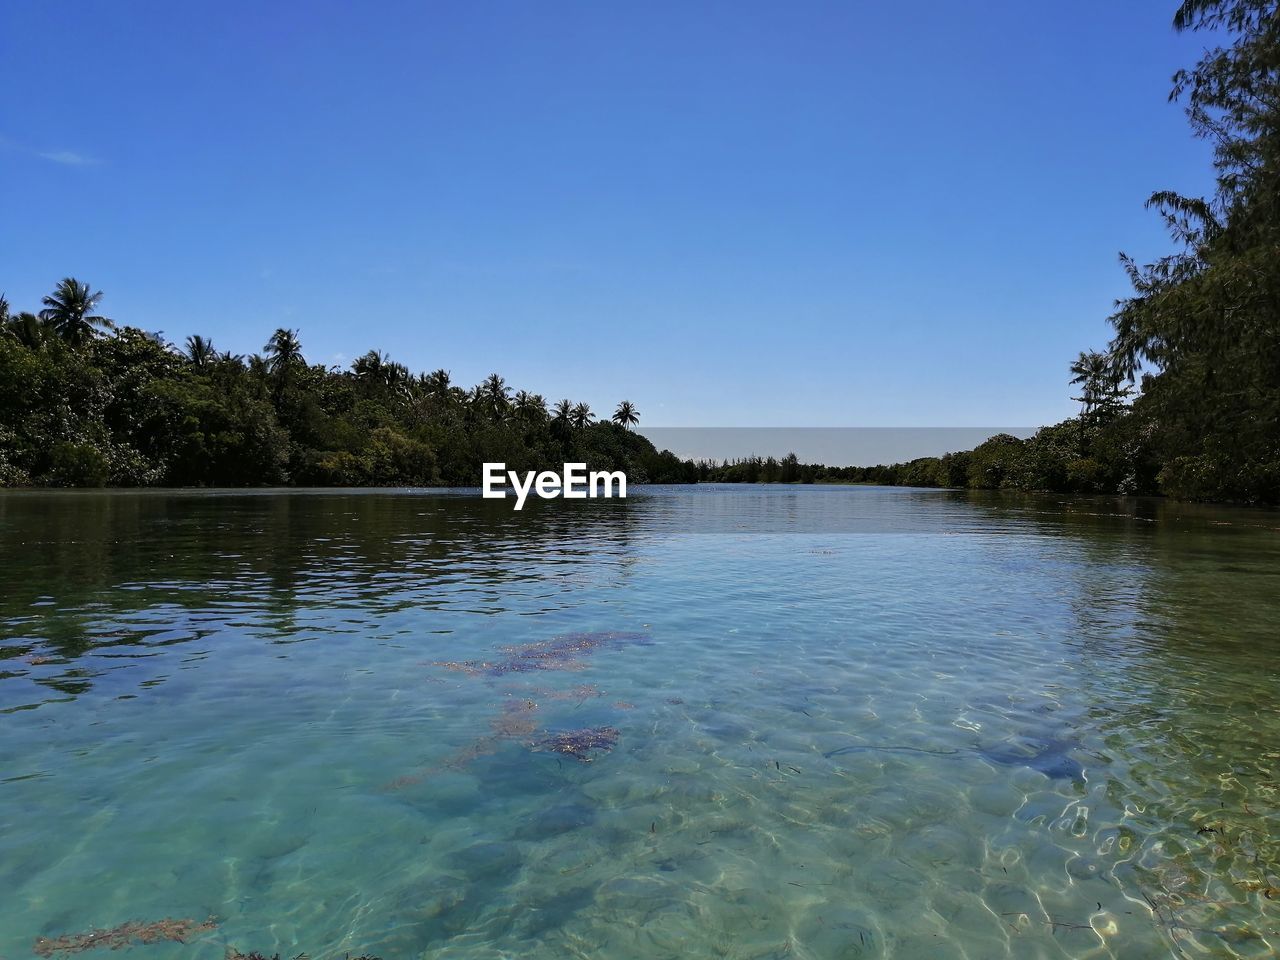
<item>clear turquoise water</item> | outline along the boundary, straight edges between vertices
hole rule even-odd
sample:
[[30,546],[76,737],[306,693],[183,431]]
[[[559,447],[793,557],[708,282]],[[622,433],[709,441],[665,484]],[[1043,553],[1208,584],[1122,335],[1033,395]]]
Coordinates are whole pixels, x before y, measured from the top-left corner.
[[[230,947],[324,960],[364,952],[397,958],[1269,957],[1280,943],[1279,783],[1280,515],[1127,501],[1042,499],[881,488],[700,488],[638,490],[628,501],[530,503],[523,513],[469,496],[400,492],[6,494],[0,504],[0,959],[31,957],[35,939],[164,918],[218,919],[192,941],[131,947],[137,957],[222,958]],[[443,662],[512,660],[505,649],[570,638],[581,650],[532,670],[449,669]],[[611,726],[618,742],[586,763],[537,746],[550,733]]]

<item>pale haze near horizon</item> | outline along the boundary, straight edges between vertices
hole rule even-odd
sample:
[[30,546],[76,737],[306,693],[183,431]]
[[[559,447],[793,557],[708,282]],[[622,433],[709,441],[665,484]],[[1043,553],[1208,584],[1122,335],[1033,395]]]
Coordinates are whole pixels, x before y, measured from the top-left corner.
[[1025,439],[1036,433],[1034,427],[760,427],[640,427],[636,429],[661,450],[668,450],[685,459],[719,462],[739,460],[754,456],[779,459],[794,453],[800,462],[837,467],[894,464],[971,449],[994,435],[1003,433]]
[[343,365],[373,347],[419,371],[444,366],[465,387],[496,370],[514,387],[587,402],[605,416],[622,397],[637,403],[645,426],[956,426],[1053,422],[1076,412],[1065,368],[1079,350],[1105,344],[1111,302],[1128,291],[1116,251],[1151,260],[1169,249],[1159,222],[1141,203],[1156,188],[1202,193],[1211,185],[1206,146],[1190,139],[1180,107],[1165,103],[1171,72],[1194,61],[1207,39],[1171,32],[1172,3],[1047,5],[922,3],[911,11],[832,4],[490,5],[86,2],[73,7],[18,0],[0,10],[7,80],[0,90],[0,192],[8,227],[0,236],[0,286],[17,309],[30,309],[65,274],[106,290],[105,313],[178,342],[196,332],[237,353],[259,351],[275,326],[298,327],[309,361]]

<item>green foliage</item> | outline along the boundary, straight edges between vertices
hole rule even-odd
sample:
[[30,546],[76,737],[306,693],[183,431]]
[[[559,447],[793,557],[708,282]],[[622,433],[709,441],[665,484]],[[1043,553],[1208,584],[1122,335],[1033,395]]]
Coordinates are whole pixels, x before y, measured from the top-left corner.
[[612,421],[621,426],[629,428],[639,422],[639,412],[635,406],[628,400],[623,400],[618,405],[612,417]]
[[110,468],[106,455],[96,447],[88,443],[78,443],[71,441],[63,441],[55,444],[50,450],[45,471],[46,483],[51,486],[90,487],[100,487],[105,485],[110,477]]
[[940,457],[924,457],[905,463],[860,467],[837,467],[798,463],[792,454],[782,461],[756,457],[720,464],[696,463],[696,480],[719,482],[863,483],[885,485],[1089,493],[1150,493],[1156,490],[1159,465],[1149,450],[1148,429],[1139,416],[1127,410],[1104,423],[1098,416],[1083,415],[1043,429],[1025,440],[1006,434],[995,435],[972,450],[948,453]]
[[1212,199],[1187,198],[1165,190],[1153,194],[1147,205],[1159,211],[1179,249],[1161,260],[1141,267],[1124,257],[1134,290],[1111,318],[1116,331],[1107,356],[1113,371],[1131,376],[1148,367],[1135,409],[1151,427],[1150,443],[1163,463],[1157,478],[1163,492],[1195,498],[1278,502],[1274,477],[1280,469],[1280,259],[1275,254],[1280,245],[1280,18],[1275,0],[1185,0],[1174,19],[1177,30],[1220,30],[1229,43],[1208,50],[1194,67],[1175,74],[1173,97],[1183,100],[1194,134],[1213,143],[1217,188]]
[[47,324],[68,344],[84,344],[95,336],[99,327],[113,327],[112,320],[94,313],[103,296],[102,292],[94,292],[88,285],[68,276],[62,280],[51,294],[43,298],[39,318]]
[[620,403],[614,421],[597,423],[586,404],[564,401],[553,418],[542,395],[511,390],[497,373],[469,392],[457,389],[444,369],[416,377],[380,351],[369,351],[344,372],[307,363],[297,330],[278,329],[266,343],[264,357],[243,358],[217,352],[208,338],[190,336],[181,352],[156,336],[128,326],[118,329],[93,313],[102,295],[68,279],[46,301],[46,318],[10,312],[7,300],[0,308],[0,485],[96,486],[403,485],[480,485],[483,461],[506,461],[512,470],[547,469],[568,461],[585,461],[591,469],[624,469],[633,482],[678,482],[693,479],[693,468],[629,430],[640,416],[630,402]]

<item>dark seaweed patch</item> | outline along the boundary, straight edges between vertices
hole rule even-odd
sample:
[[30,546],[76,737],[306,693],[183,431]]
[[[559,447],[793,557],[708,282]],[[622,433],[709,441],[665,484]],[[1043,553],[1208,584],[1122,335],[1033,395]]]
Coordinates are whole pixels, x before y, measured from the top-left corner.
[[573,757],[581,762],[590,762],[595,752],[610,752],[618,741],[619,731],[614,728],[605,726],[586,728],[556,733],[543,738],[535,744],[537,750],[557,753]]
[[[489,719],[490,733],[475,739],[459,750],[440,765],[445,769],[462,770],[476,759],[496,753],[504,741],[519,740],[527,743],[539,727],[534,717],[538,709],[538,704],[530,699],[505,701],[498,715]],[[415,772],[398,778],[383,786],[388,790],[396,790],[415,785],[423,780],[432,772],[432,768],[423,768]]]
[[435,665],[471,676],[498,676],[513,673],[583,669],[583,659],[601,649],[617,648],[628,644],[645,643],[651,638],[643,633],[608,631],[568,634],[551,640],[503,648],[501,657],[491,660],[439,661]]
[[167,941],[185,943],[192,935],[213,930],[218,925],[212,917],[204,921],[170,918],[154,921],[127,921],[115,927],[98,929],[78,934],[66,934],[50,938],[37,938],[32,951],[39,957],[49,957],[59,954],[67,955],[97,948],[122,949],[135,944],[152,944]]
[[580,684],[565,690],[558,690],[551,688],[536,688],[531,691],[535,697],[552,701],[575,701],[582,702],[586,700],[603,696],[603,692],[595,684]]

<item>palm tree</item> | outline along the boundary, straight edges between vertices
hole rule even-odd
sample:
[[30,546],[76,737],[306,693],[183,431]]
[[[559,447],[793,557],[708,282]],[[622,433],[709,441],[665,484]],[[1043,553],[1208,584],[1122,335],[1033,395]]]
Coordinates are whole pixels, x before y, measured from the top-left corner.
[[186,343],[186,355],[195,367],[202,369],[216,360],[218,356],[212,341],[199,335],[188,336]]
[[494,372],[473,389],[470,401],[475,411],[485,413],[494,421],[504,420],[510,405],[509,391],[504,378]]
[[432,395],[446,400],[450,396],[451,378],[450,372],[442,368],[434,371],[429,374],[424,375],[424,383],[428,391]]
[[13,321],[10,312],[10,305],[6,297],[0,293],[0,336],[8,336],[16,338],[17,334],[12,325]]
[[411,394],[411,385],[412,377],[407,366],[398,362],[388,360],[383,370],[382,383],[395,394],[403,398],[408,398]]
[[504,379],[498,373],[493,373],[482,382],[482,392],[495,411],[505,408],[509,402],[509,392]]
[[50,331],[50,326],[33,313],[24,311],[9,317],[3,329],[6,334],[11,336],[24,346],[32,350],[38,350],[44,345]]
[[613,422],[628,429],[639,423],[639,413],[634,404],[627,400],[623,400],[619,404],[612,417]]
[[370,350],[364,355],[358,358],[350,365],[355,378],[364,382],[372,382],[381,383],[385,382],[389,359],[377,350]]
[[273,374],[283,374],[295,364],[304,360],[296,330],[282,328],[278,328],[263,348],[268,355],[267,370]]
[[513,398],[513,405],[518,417],[527,422],[540,422],[546,418],[546,401],[541,395],[532,394],[524,390],[519,390]]
[[556,403],[553,408],[552,413],[554,421],[567,424],[571,419],[573,411],[573,404],[566,398]]
[[1082,403],[1082,414],[1086,417],[1113,412],[1122,406],[1124,400],[1132,391],[1122,385],[1123,377],[1118,371],[1110,356],[1096,351],[1080,352],[1077,359],[1070,365],[1070,372],[1074,375],[1069,383],[1081,385],[1081,396],[1074,398]]
[[83,344],[96,335],[98,326],[110,329],[115,326],[110,319],[93,313],[104,296],[101,291],[92,291],[89,285],[69,277],[63,279],[51,294],[42,299],[45,308],[40,313],[40,318],[47,322],[67,342],[73,344]]
[[583,429],[591,423],[594,417],[588,405],[584,402],[580,402],[573,407],[570,417],[573,426],[579,429]]
[[477,385],[463,393],[461,401],[466,422],[474,423],[481,414],[488,407],[482,385]]

